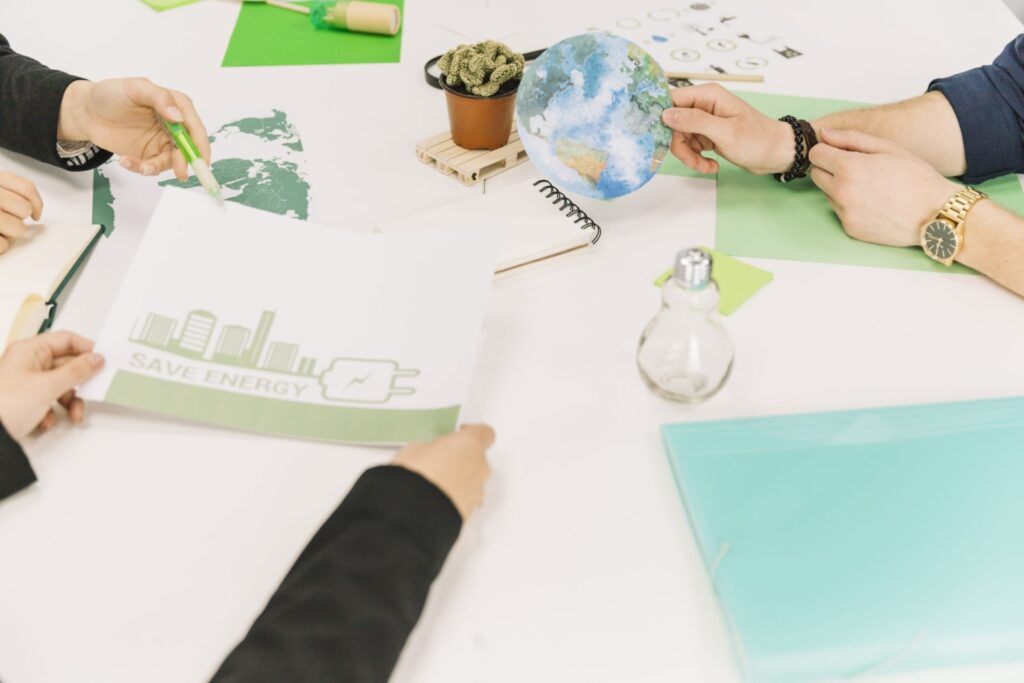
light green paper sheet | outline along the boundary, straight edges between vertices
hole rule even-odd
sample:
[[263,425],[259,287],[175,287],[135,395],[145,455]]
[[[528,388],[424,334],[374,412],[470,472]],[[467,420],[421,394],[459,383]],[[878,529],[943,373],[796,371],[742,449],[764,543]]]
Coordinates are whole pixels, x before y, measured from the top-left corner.
[[[700,247],[710,254],[713,260],[712,269],[712,276],[719,288],[720,296],[718,311],[723,315],[730,315],[773,279],[772,273],[734,258],[722,252],[704,247]],[[669,269],[655,280],[655,285],[661,287],[672,276],[672,269]]]
[[761,683],[805,683],[856,679],[913,669],[1019,660],[1024,656],[1024,545],[1019,542],[1024,497],[1019,494],[1024,478],[1024,398],[1005,399],[670,425],[662,426],[668,457],[699,548],[726,616],[746,681]]
[[[243,3],[222,63],[223,67],[382,63],[396,63],[400,61],[402,30],[396,36],[387,36],[314,28],[306,15],[259,3]],[[403,8],[403,0],[392,0],[388,3]],[[312,3],[300,2],[306,6]]]
[[163,11],[198,2],[198,0],[143,0],[144,3],[156,11]]
[[658,172],[662,174],[684,177],[705,178],[703,179],[715,180],[716,176],[713,174],[702,174],[690,168],[684,164],[670,152],[669,152],[664,159]]
[[[918,248],[893,248],[861,242],[848,237],[824,196],[808,179],[782,186],[769,176],[755,176],[719,158],[715,247],[735,256],[741,256],[938,272],[973,273],[970,269],[956,264],[949,269],[931,260]],[[772,118],[788,114],[811,120],[835,111],[870,106],[860,102],[745,92],[735,93]],[[1000,205],[1017,212],[1024,212],[1024,193],[1016,176],[1010,175],[991,180],[978,186]],[[693,177],[693,172],[674,159],[663,164],[662,173]]]

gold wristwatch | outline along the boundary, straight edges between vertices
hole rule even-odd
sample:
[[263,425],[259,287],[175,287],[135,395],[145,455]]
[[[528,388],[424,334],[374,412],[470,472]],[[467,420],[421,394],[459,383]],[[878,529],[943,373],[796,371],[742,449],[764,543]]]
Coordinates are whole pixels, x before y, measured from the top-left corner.
[[964,225],[968,213],[979,200],[987,198],[986,194],[971,187],[964,187],[950,198],[934,219],[922,226],[920,236],[921,245],[926,254],[933,259],[947,266],[951,266],[964,247]]

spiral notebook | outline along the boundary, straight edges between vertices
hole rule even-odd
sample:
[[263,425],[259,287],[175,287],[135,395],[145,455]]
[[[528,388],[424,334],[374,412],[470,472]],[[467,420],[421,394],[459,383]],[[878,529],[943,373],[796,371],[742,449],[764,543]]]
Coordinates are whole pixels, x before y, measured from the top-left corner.
[[385,233],[436,228],[468,228],[484,224],[499,224],[501,243],[498,265],[495,272],[499,275],[558,258],[580,253],[597,243],[601,235],[601,227],[578,203],[549,181],[541,179],[529,181],[471,199],[447,205],[378,226],[377,231]]

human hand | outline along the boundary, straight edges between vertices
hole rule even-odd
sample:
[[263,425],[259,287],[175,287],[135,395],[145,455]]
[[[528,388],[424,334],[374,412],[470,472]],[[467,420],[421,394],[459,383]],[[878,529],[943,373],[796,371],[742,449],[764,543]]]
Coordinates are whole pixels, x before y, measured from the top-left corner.
[[417,443],[409,444],[397,453],[392,463],[416,472],[435,485],[448,496],[465,521],[483,501],[483,487],[491,472],[485,456],[487,449],[494,443],[495,437],[493,429],[486,425],[463,425],[459,431],[440,437],[429,444]]
[[811,179],[827,196],[846,233],[855,239],[890,246],[909,246],[920,245],[920,227],[933,218],[960,186],[939,174],[928,164],[895,143],[857,131],[823,129],[820,142],[811,151],[809,157],[814,166],[810,173]]
[[72,424],[80,424],[84,418],[84,404],[75,394],[75,387],[93,376],[103,367],[103,356],[92,352],[94,342],[69,332],[46,333],[10,344],[0,358],[0,422],[14,441],[20,441],[37,428],[44,431],[55,425],[58,419],[53,404],[58,403],[65,408]]
[[674,130],[671,150],[684,164],[701,173],[713,173],[718,171],[718,162],[701,155],[705,151],[714,151],[731,162],[752,173],[760,175],[785,172],[793,165],[795,153],[795,138],[791,127],[787,123],[771,119],[716,83],[673,89],[672,96],[675,107],[665,110],[662,115],[663,122]]
[[40,218],[43,206],[42,200],[34,184],[28,180],[7,172],[0,171],[0,255],[9,249],[11,241],[22,236],[26,230],[25,221],[30,217],[37,222]]
[[86,140],[121,157],[121,166],[144,175],[155,175],[171,167],[180,181],[188,178],[187,163],[164,128],[162,120],[184,124],[205,160],[210,163],[210,148],[207,133],[190,99],[182,93],[157,86],[146,78],[122,78],[95,82],[75,81],[66,89],[61,105],[57,137],[62,140]]

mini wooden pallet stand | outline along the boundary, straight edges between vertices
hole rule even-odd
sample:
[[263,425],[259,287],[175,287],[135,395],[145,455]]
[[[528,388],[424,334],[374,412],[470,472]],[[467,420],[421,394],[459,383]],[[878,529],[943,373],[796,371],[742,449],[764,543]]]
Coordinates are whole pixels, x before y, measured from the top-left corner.
[[422,162],[434,164],[438,171],[446,175],[455,174],[463,185],[471,186],[516,166],[527,160],[527,154],[516,130],[513,130],[507,144],[495,150],[467,150],[456,145],[452,139],[450,132],[439,134],[417,143],[417,155]]

